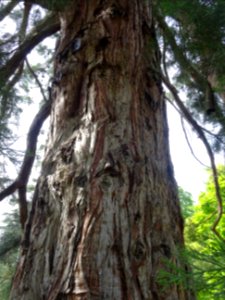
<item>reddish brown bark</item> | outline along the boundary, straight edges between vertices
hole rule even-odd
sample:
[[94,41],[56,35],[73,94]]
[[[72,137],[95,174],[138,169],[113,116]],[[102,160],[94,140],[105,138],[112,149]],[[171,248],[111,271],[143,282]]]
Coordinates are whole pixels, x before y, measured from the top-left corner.
[[54,100],[51,117],[51,128],[46,155],[34,198],[33,206],[27,226],[20,260],[14,280],[11,299],[136,299],[180,299],[192,299],[181,287],[173,286],[163,291],[156,280],[158,272],[165,266],[164,258],[179,264],[175,249],[183,243],[183,222],[180,214],[176,184],[174,180],[168,145],[168,132],[165,105],[161,83],[157,73],[160,64],[154,29],[150,1],[77,1],[61,15],[61,41],[56,55],[55,70],[56,76],[52,93]]

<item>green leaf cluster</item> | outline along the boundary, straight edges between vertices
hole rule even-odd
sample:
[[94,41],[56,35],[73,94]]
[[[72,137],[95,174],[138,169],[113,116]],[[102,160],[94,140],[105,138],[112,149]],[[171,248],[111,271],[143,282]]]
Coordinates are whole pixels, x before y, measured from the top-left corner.
[[[216,220],[218,206],[213,176],[209,173],[209,178],[206,184],[206,190],[200,194],[198,204],[194,206],[194,213],[186,219],[185,235],[187,248],[186,253],[191,263],[194,277],[199,284],[195,284],[195,289],[198,294],[198,299],[221,300],[225,298],[225,259],[224,261],[225,253],[225,216],[223,215],[218,225],[218,231],[224,240],[224,241],[217,238],[211,229],[214,221]],[[220,187],[220,190],[223,201],[223,209],[225,209],[224,200],[225,202],[225,166],[218,166],[218,179]]]
[[[206,185],[206,191],[201,193],[199,197],[199,202],[194,208],[194,214],[190,217],[186,219],[186,238],[188,242],[192,247],[197,249],[201,248],[201,241],[210,246],[217,242],[215,236],[211,230],[212,225],[216,218],[218,206],[214,184],[214,181],[212,175],[209,175],[209,179]],[[222,198],[225,202],[225,166],[218,166],[218,179]],[[225,216],[223,215],[218,226],[218,231],[225,240]]]
[[19,246],[21,238],[21,232],[20,228],[18,210],[16,209],[10,213],[6,215],[4,222],[4,226],[0,227],[1,232],[0,239],[0,299],[7,300],[9,296],[13,275],[15,271],[18,256],[19,252]]
[[[206,184],[206,190],[200,194],[198,204],[194,205],[191,194],[180,188],[179,192],[181,203],[182,212],[185,220],[185,235],[186,249],[177,249],[176,256],[180,256],[181,266],[178,266],[169,260],[165,261],[166,268],[159,273],[158,278],[159,284],[165,289],[174,284],[181,285],[185,288],[195,292],[198,300],[221,300],[225,299],[225,240],[221,240],[212,232],[211,228],[216,217],[217,213],[217,203],[213,177],[209,173],[209,178]],[[223,200],[225,203],[225,166],[218,166],[218,177]],[[225,238],[225,218],[224,214],[218,226],[218,230],[222,237]]]

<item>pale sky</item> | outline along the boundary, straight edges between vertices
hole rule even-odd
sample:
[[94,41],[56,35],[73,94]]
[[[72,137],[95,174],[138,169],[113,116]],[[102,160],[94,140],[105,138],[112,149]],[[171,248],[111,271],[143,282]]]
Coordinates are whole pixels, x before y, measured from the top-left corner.
[[[169,103],[168,106],[168,113],[169,129],[170,145],[171,155],[174,167],[175,175],[178,185],[182,187],[186,191],[190,192],[193,196],[193,198],[197,203],[198,196],[200,192],[205,190],[205,184],[207,180],[208,175],[204,168],[192,155],[188,146],[181,126],[179,114],[176,111]],[[26,133],[32,121],[35,114],[38,110],[38,106],[34,104],[29,107],[23,114],[21,118],[22,121],[19,128],[18,127],[18,132],[22,132],[21,138],[19,143],[21,148],[22,146],[25,150],[26,140]],[[207,154],[203,145],[199,138],[197,138],[193,131],[189,128],[188,132],[192,146],[196,156],[205,164],[209,166],[209,160]],[[7,199],[0,202],[0,225],[3,219],[3,213],[9,211],[10,207]],[[217,160],[217,163],[225,163],[224,158],[220,156],[216,156]],[[39,93],[37,89],[36,91],[32,91],[37,95]],[[13,170],[11,175],[16,174]]]
[[[193,156],[188,146],[181,124],[179,115],[172,106],[168,103],[168,113],[169,129],[170,145],[171,155],[174,167],[175,175],[178,185],[193,195],[193,199],[197,202],[198,196],[201,192],[205,190],[205,184],[208,178],[208,174],[205,170],[205,167],[198,162]],[[210,165],[209,157],[203,144],[196,134],[195,134],[188,125],[187,130],[188,134],[191,145],[196,157],[204,164],[209,167]],[[221,155],[215,155],[216,164],[225,164],[225,158]]]
[[[195,201],[197,200],[199,193],[205,189],[205,183],[207,179],[208,175],[204,168],[200,163],[195,160],[190,151],[184,136],[181,125],[179,116],[177,112],[168,103],[168,114],[170,133],[170,145],[172,160],[174,165],[175,175],[178,185],[184,189],[192,194]],[[26,139],[26,133],[31,123],[34,116],[38,110],[38,108],[32,105],[28,111],[21,118],[21,120],[26,121],[21,123],[20,128],[18,128],[18,132],[22,132],[22,137],[20,142],[22,146],[22,149],[25,149]],[[193,147],[193,149],[197,157],[205,164],[209,166],[209,160],[206,152],[204,147],[201,142],[196,136],[189,128],[190,137],[190,141]],[[4,200],[0,202],[0,225],[3,218],[3,213],[9,210],[8,200],[4,198]],[[11,23],[7,23],[7,31],[15,31],[15,24]],[[217,156],[217,163],[225,163],[225,159],[220,156]],[[39,92],[38,89],[35,91],[33,91],[36,98]],[[16,175],[12,169],[12,178],[14,174]],[[1,29],[3,29],[3,25],[1,22]]]

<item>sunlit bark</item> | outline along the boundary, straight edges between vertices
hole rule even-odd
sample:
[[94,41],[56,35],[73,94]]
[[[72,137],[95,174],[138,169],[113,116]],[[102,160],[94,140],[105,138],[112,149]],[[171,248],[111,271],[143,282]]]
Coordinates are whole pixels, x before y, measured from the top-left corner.
[[51,116],[51,125],[46,154],[34,197],[32,210],[27,225],[20,259],[14,280],[11,299],[46,299],[50,300],[57,299],[168,299],[192,299],[181,287],[173,286],[164,291],[157,282],[157,274],[165,265],[165,258],[179,265],[175,250],[183,243],[183,225],[178,202],[176,184],[174,180],[168,145],[168,132],[164,97],[157,70],[160,62],[154,31],[150,1],[88,1],[81,0],[61,14],[61,38],[55,61],[55,76],[52,89],[53,105]]

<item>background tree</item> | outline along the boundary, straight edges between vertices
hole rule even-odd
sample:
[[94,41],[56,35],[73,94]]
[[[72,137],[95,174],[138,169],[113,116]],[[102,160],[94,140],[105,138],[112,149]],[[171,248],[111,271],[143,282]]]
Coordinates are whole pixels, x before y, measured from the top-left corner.
[[[193,248],[196,241],[199,247],[204,240],[204,244],[212,245],[214,241],[216,242],[214,234],[210,230],[216,217],[216,198],[214,186],[213,179],[211,175],[209,175],[209,179],[206,185],[206,191],[200,194],[199,198],[199,202],[197,206],[195,206],[194,213],[189,220],[186,221],[191,223],[187,227],[187,236],[188,240],[193,242]],[[222,200],[225,196],[225,170],[224,166],[219,166],[218,169],[219,178],[219,182],[221,190]],[[220,223],[218,227],[220,234],[223,238],[225,237],[224,226],[225,221],[223,216]]]
[[14,274],[19,253],[19,248],[21,237],[21,232],[19,218],[18,209],[15,209],[16,199],[11,199],[11,203],[14,204],[14,208],[11,213],[6,214],[3,224],[0,229],[1,230],[0,237],[0,298],[4,300],[9,299],[9,295],[11,287],[13,274]]
[[[223,299],[225,294],[224,293],[225,288],[224,283],[224,262],[225,244],[212,233],[211,228],[216,217],[216,207],[215,209],[216,198],[212,175],[210,175],[206,187],[206,191],[202,193],[199,198],[199,202],[197,206],[195,206],[194,214],[188,219],[187,217],[185,234],[188,246],[193,264],[197,275],[200,279],[201,285],[196,286],[199,291],[198,295],[199,299]],[[225,167],[223,166],[218,167],[219,181],[223,203],[225,198]],[[223,216],[218,226],[218,230],[223,238],[225,237],[224,226],[225,221]]]
[[194,202],[192,198],[192,195],[188,192],[184,190],[180,187],[179,188],[179,197],[181,204],[181,208],[182,214],[185,220],[193,215],[194,211]]
[[[223,241],[215,236],[211,230],[211,228],[216,217],[216,198],[212,175],[210,175],[206,187],[206,191],[201,193],[198,204],[194,205],[192,198],[190,194],[180,189],[180,196],[182,211],[185,221],[185,239],[186,249],[181,249],[178,254],[185,263],[192,267],[186,274],[182,269],[178,268],[168,260],[167,263],[168,269],[160,272],[158,279],[160,283],[164,288],[176,282],[180,282],[196,292],[197,299],[208,300],[224,299],[225,282],[224,263],[225,245]],[[219,166],[218,171],[222,198],[224,201],[225,181],[225,166]],[[222,237],[224,237],[224,215],[221,219],[218,230],[219,230]]]
[[[218,56],[223,54],[223,23],[217,20],[217,12],[224,9],[223,1],[190,1],[187,8],[184,1],[133,1],[108,2],[88,1],[55,1],[35,0],[16,3],[24,9],[19,9],[14,2],[1,4],[1,19],[16,12],[17,35],[2,38],[2,65],[0,69],[1,84],[2,132],[7,132],[9,119],[13,114],[12,105],[14,98],[12,92],[27,66],[41,90],[45,101],[35,118],[28,133],[27,149],[17,178],[0,193],[0,201],[17,190],[20,207],[20,213],[22,228],[26,224],[20,261],[14,281],[12,299],[38,299],[44,296],[48,299],[70,298],[83,299],[87,298],[128,299],[190,299],[192,295],[176,284],[163,292],[155,279],[158,271],[165,267],[162,260],[166,256],[180,267],[181,263],[175,249],[183,244],[183,227],[168,146],[168,133],[162,84],[162,80],[170,91],[181,114],[197,133],[205,145],[211,162],[218,206],[218,212],[212,227],[214,233],[223,240],[219,227],[223,211],[222,201],[212,146],[219,148],[224,144],[224,110],[219,98],[223,94],[218,59],[213,61],[213,66],[204,63],[216,50],[205,42],[208,35],[205,25],[208,15],[215,23],[214,30],[219,30],[214,39]],[[54,74],[47,96],[32,66],[26,60],[27,54],[45,38],[57,32],[61,28],[59,41],[54,56]],[[27,220],[26,188],[35,156],[37,138],[43,123],[51,111],[51,127],[41,174],[35,192],[31,211]],[[177,85],[183,83],[189,94],[188,107],[180,98],[177,90],[172,84],[167,71],[168,66],[177,63],[180,75],[176,78]],[[201,126],[203,121],[219,125],[212,134]],[[39,10],[38,22],[32,22],[36,3],[48,10]],[[209,70],[214,77],[214,83],[210,80]],[[7,140],[4,134],[2,142]]]

